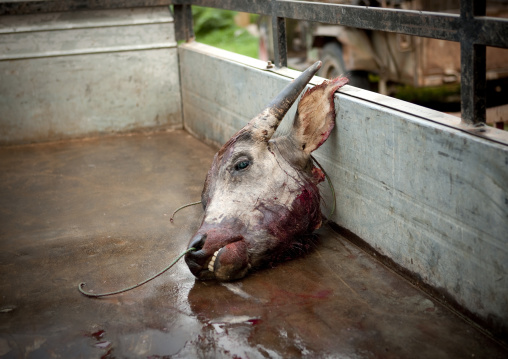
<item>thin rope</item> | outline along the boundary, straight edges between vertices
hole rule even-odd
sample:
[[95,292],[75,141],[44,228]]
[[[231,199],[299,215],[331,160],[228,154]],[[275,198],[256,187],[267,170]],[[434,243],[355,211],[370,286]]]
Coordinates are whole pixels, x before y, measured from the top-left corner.
[[336,197],[334,187],[332,183],[330,178],[324,169],[318,161],[312,156],[311,157],[312,159],[318,166],[323,172],[331,190],[333,198],[333,205],[329,218],[329,220],[334,213],[336,208]]
[[187,207],[203,203],[200,201],[197,202],[195,202],[184,205],[176,209],[170,218],[170,222],[173,223],[175,214],[182,209],[183,209]]
[[168,270],[176,264],[183,256],[192,251],[196,251],[196,248],[192,247],[182,253],[168,266],[161,271],[149,278],[135,285],[119,290],[111,292],[96,294],[83,290],[83,288],[86,284],[85,282],[81,282],[78,286],[78,289],[83,295],[96,298],[101,297],[108,296],[125,292],[141,286],[159,276]]

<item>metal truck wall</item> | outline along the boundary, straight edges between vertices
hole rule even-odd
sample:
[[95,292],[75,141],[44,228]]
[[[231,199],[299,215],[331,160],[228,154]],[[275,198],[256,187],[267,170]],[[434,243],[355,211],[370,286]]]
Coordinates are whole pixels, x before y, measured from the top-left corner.
[[0,144],[43,141],[152,127],[181,127],[181,103],[179,86],[177,53],[172,17],[167,7],[77,11],[73,12],[2,16],[0,23]]
[[[508,333],[508,193],[508,146],[474,136],[447,126],[459,123],[460,119],[345,85],[335,97],[337,111],[336,126],[327,142],[317,151],[316,156],[331,177],[335,188],[338,208],[332,220],[360,237],[378,251],[417,276],[424,282],[452,298],[462,306],[489,324],[493,330]],[[291,79],[260,68],[266,64],[251,59],[246,67],[238,56],[224,58],[225,53],[199,44],[187,44],[180,48],[183,108],[185,127],[200,138],[221,145],[265,106]],[[286,129],[290,124],[286,119],[283,123]]]

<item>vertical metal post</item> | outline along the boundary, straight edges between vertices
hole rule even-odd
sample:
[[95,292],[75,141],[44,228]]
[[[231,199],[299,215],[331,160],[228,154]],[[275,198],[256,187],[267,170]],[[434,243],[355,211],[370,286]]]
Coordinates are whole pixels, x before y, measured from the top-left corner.
[[177,41],[182,41],[180,40],[188,41],[194,38],[192,14],[191,5],[180,5],[174,4],[175,29],[175,36]]
[[461,49],[461,103],[462,121],[471,125],[478,125],[485,124],[486,120],[486,46],[475,44],[475,39],[478,33],[474,20],[474,16],[484,16],[486,12],[486,0],[460,0],[461,30],[461,37],[460,41]]
[[274,60],[275,66],[280,67],[287,67],[287,54],[286,31],[286,22],[285,18],[281,18],[274,15],[272,17],[273,40],[274,52]]

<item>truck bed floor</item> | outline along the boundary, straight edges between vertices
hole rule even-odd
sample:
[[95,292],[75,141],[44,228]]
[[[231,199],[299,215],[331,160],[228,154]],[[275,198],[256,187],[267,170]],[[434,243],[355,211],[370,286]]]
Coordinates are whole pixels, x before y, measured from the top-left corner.
[[84,280],[86,291],[107,292],[138,283],[166,266],[183,251],[201,221],[202,208],[195,206],[179,211],[173,225],[169,220],[173,210],[181,205],[199,200],[204,179],[215,151],[182,130],[162,133],[128,135],[0,148],[0,358],[294,358],[507,358],[508,352],[505,348],[394,273],[326,226],[318,231],[319,238],[306,256],[253,273],[241,281],[226,284],[196,281],[182,261],[166,273],[138,289],[102,299],[90,299],[78,293],[77,284]]

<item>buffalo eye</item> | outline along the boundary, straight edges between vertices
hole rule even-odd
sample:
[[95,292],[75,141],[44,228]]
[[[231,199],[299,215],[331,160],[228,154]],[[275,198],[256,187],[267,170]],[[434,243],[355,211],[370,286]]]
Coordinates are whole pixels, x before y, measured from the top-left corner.
[[247,159],[241,159],[241,160],[237,162],[234,166],[234,167],[236,171],[240,171],[244,170],[250,165],[250,161]]

